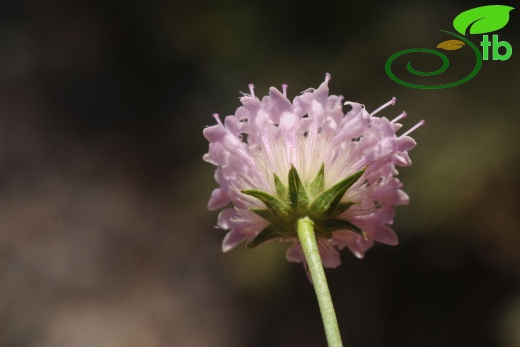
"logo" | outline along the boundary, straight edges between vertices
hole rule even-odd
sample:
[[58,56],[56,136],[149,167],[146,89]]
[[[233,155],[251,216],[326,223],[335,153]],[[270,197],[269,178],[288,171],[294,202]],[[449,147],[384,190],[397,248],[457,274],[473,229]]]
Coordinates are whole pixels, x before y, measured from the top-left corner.
[[[436,70],[427,72],[417,70],[412,67],[411,61],[407,61],[406,70],[410,73],[418,76],[425,77],[439,75],[448,69],[449,65],[449,58],[443,53],[434,49],[422,48],[407,49],[396,53],[389,57],[385,64],[385,70],[388,76],[394,81],[406,87],[421,89],[442,89],[457,86],[466,82],[473,78],[481,69],[483,62],[489,59],[503,61],[508,60],[512,55],[512,46],[506,41],[500,41],[497,34],[489,35],[491,33],[505,27],[509,20],[509,12],[515,8],[503,5],[489,5],[471,9],[461,13],[453,20],[453,26],[458,33],[443,30],[439,30],[453,37],[452,39],[444,41],[438,44],[436,48],[448,51],[452,51],[468,47],[475,53],[475,65],[472,71],[466,76],[455,82],[437,85],[424,85],[407,82],[396,76],[392,69],[392,65],[395,60],[403,55],[411,53],[422,53],[433,54],[442,60],[442,66]],[[478,35],[483,34],[479,47],[465,37],[466,32],[469,28],[469,34]],[[480,47],[483,49],[481,54]]]

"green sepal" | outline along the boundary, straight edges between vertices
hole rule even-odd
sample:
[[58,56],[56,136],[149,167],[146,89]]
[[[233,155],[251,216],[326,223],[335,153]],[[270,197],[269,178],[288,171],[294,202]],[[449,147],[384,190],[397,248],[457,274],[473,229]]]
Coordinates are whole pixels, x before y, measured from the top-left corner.
[[322,163],[321,167],[318,173],[314,179],[309,183],[308,188],[307,190],[310,197],[315,197],[324,190],[324,163]]
[[270,225],[265,228],[258,234],[256,236],[252,241],[247,244],[247,248],[253,248],[269,240],[277,238],[281,236],[282,236],[277,227],[273,225]]
[[275,218],[285,220],[289,216],[290,210],[288,206],[283,202],[277,198],[265,192],[257,190],[243,190],[242,193],[249,195],[258,199],[264,203],[269,211]]
[[287,188],[279,178],[276,174],[273,174],[274,178],[275,188],[277,196],[284,201],[287,200],[288,196],[288,190]]
[[271,223],[275,223],[280,221],[272,214],[270,210],[266,209],[260,209],[250,208],[250,211],[253,212],[265,220]]
[[310,217],[321,220],[325,219],[331,216],[338,206],[342,197],[353,184],[358,181],[365,171],[366,169],[366,165],[365,167],[344,179],[319,195],[315,198],[310,207]]
[[367,241],[367,237],[364,231],[363,231],[357,226],[345,220],[339,219],[329,219],[316,224],[316,229],[318,233],[326,236],[331,235],[334,231],[341,230],[347,230],[352,231],[362,236]]
[[336,208],[331,215],[330,218],[334,218],[340,215],[347,210],[352,206],[356,204],[355,202],[340,202],[337,206]]
[[288,175],[289,189],[289,199],[292,209],[298,211],[304,211],[307,209],[309,202],[308,196],[305,188],[300,178],[296,169],[291,164],[291,168]]

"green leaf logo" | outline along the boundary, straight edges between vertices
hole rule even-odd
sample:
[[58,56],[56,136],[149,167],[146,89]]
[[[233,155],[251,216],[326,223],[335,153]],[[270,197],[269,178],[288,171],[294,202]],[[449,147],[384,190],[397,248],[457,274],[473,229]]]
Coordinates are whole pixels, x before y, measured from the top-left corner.
[[453,25],[456,30],[464,36],[467,28],[470,27],[469,34],[484,34],[498,30],[504,27],[509,22],[509,12],[515,8],[503,5],[489,5],[475,8],[463,12],[456,17],[453,22]]

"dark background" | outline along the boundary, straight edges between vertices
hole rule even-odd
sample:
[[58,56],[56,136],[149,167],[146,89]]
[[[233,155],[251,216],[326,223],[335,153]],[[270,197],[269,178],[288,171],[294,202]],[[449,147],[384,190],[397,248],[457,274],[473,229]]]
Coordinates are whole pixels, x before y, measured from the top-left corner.
[[[390,118],[406,109],[405,130],[424,118],[427,124],[412,134],[419,144],[410,154],[415,165],[399,170],[412,204],[398,208],[394,228],[401,239],[398,247],[377,245],[360,261],[347,251],[342,252],[343,266],[327,272],[345,346],[454,346],[520,346],[520,150],[519,141],[520,39],[520,9],[512,10],[509,24],[496,33],[513,46],[513,56],[505,62],[486,60],[477,77],[459,87],[432,91],[400,87],[385,74],[384,63],[391,54],[410,47],[432,48],[449,37],[437,29],[454,31],[451,22],[459,12],[489,3],[478,1],[394,2],[372,1],[217,1],[28,1],[4,0],[0,2],[0,347],[141,346],[326,346],[314,292],[301,266],[285,261],[286,244],[263,245],[252,251],[238,248],[227,254],[220,253],[224,231],[213,229],[218,213],[205,210],[214,183],[214,167],[200,160],[208,146],[201,130],[215,123],[211,113],[233,114],[248,83],[255,83],[257,96],[265,95],[269,87],[288,83],[291,98],[309,87],[318,87],[327,72],[332,73],[331,92],[375,109],[395,95],[398,104],[382,114]],[[448,81],[472,69],[474,60],[468,48],[448,53],[452,66],[438,81]],[[438,61],[425,59],[416,66],[437,67]],[[481,35],[466,35],[478,46]],[[502,3],[515,7],[517,2]]]

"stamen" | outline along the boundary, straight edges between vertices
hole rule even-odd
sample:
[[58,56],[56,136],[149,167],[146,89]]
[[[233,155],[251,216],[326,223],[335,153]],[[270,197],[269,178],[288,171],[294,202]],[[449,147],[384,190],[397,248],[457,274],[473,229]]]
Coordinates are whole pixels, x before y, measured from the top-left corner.
[[286,97],[287,97],[287,94],[286,94],[288,86],[287,84],[282,84],[283,95]]
[[394,123],[400,120],[401,119],[405,118],[407,115],[407,114],[405,111],[403,112],[391,121],[390,122],[390,123]]
[[425,120],[422,120],[413,127],[403,134],[400,136],[406,136],[421,126],[425,124]]
[[254,84],[251,83],[247,86],[249,87],[251,96],[253,97],[255,96],[254,91]]
[[328,83],[331,79],[331,75],[328,73],[326,73],[325,82],[327,82]]
[[223,126],[223,125],[219,117],[219,114],[218,113],[214,113],[213,116],[216,120],[219,125]]
[[378,113],[378,112],[391,105],[393,106],[395,104],[396,100],[396,99],[394,96],[390,101],[386,103],[371,113],[370,116],[372,116]]

